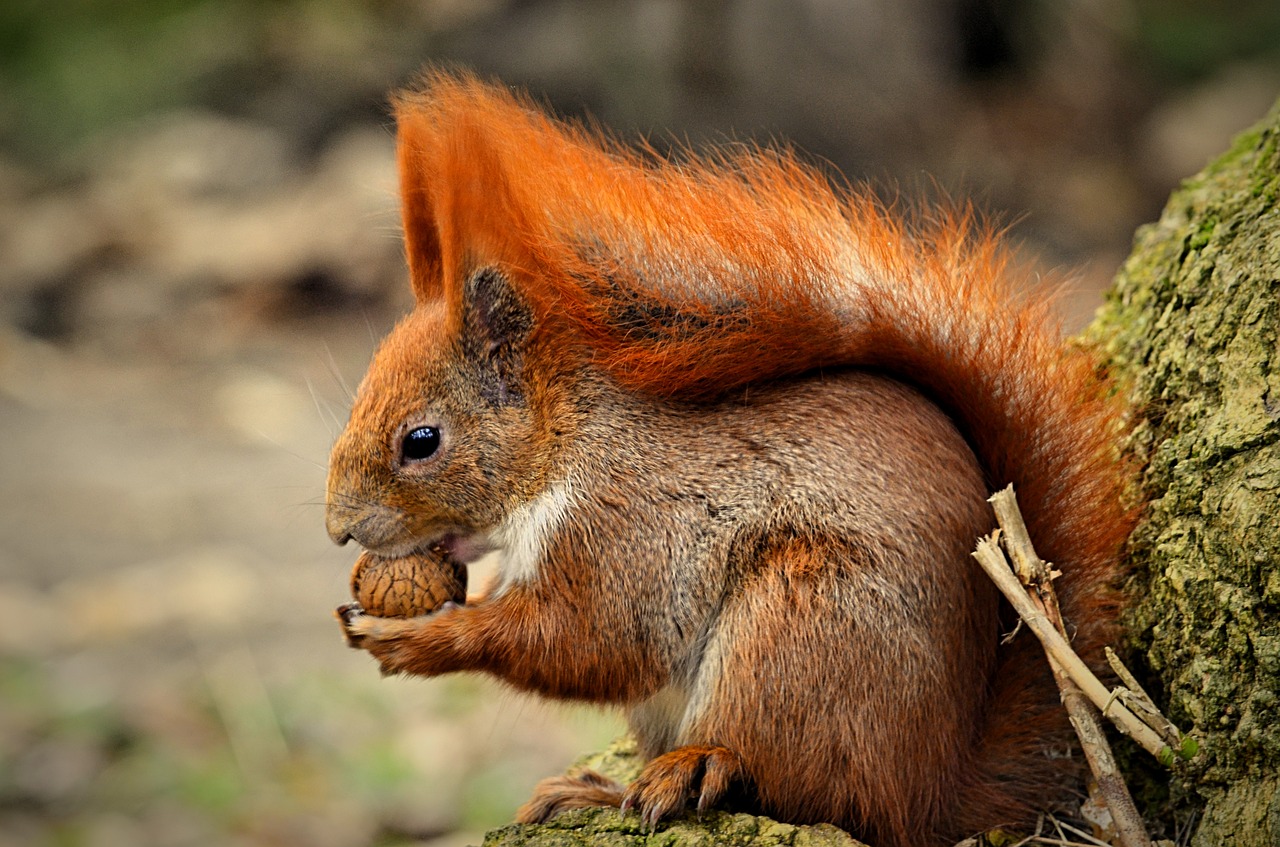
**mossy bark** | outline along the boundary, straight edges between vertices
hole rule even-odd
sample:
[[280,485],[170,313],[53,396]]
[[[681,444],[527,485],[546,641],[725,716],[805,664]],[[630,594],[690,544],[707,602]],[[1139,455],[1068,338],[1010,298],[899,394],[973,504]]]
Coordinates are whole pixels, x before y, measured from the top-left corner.
[[[699,819],[692,815],[661,823],[652,831],[646,831],[637,814],[621,815],[618,810],[596,808],[563,813],[544,825],[512,825],[488,832],[481,847],[595,847],[600,844],[615,847],[714,847],[719,844],[740,847],[865,847],[842,830],[830,825],[796,826],[749,814],[712,812]],[[638,777],[641,765],[633,740],[624,737],[602,752],[588,757],[578,763],[625,783]]]
[[1173,720],[1202,741],[1201,755],[1175,769],[1165,806],[1155,805],[1148,812],[1195,824],[1192,847],[1226,844],[1280,846],[1280,526],[1280,176],[1280,103],[1265,121],[1237,139],[1230,151],[1175,191],[1159,221],[1138,231],[1135,246],[1089,336],[1105,348],[1115,369],[1130,383],[1137,405],[1137,424],[1129,446],[1146,465],[1143,483],[1151,505],[1131,543],[1134,601],[1127,618],[1133,659],[1146,670]]
[[748,814],[710,813],[700,820],[690,817],[662,823],[652,832],[643,829],[637,814],[623,815],[616,809],[594,808],[567,812],[542,825],[510,825],[486,834],[482,847],[632,847],[716,847],[721,844],[736,847],[864,847],[845,832],[831,825],[795,826]]

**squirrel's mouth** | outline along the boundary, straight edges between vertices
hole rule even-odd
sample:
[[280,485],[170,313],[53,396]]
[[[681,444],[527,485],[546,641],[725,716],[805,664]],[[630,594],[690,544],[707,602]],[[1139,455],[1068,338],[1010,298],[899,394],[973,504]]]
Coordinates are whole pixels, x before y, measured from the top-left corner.
[[453,533],[447,533],[428,545],[428,549],[460,565],[467,565],[476,561],[496,548],[483,533],[464,535]]

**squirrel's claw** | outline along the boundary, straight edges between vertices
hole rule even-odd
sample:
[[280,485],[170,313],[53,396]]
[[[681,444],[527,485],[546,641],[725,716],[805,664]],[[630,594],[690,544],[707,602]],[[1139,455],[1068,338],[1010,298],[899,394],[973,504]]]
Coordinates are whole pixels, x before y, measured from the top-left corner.
[[362,648],[363,637],[352,630],[352,624],[359,617],[365,614],[363,608],[357,603],[348,603],[338,606],[335,610],[335,616],[340,623],[344,637],[348,645],[356,650]]
[[350,603],[337,607],[335,614],[341,625],[344,636],[349,646],[368,652],[378,661],[383,676],[392,676],[402,671],[403,658],[400,654],[404,639],[412,634],[411,619],[392,619],[369,615],[358,603]]

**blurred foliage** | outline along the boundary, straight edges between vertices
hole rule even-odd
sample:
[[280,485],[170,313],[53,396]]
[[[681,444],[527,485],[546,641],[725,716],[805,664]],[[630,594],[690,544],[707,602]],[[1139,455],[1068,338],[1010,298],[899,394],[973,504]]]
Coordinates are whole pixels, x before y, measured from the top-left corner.
[[39,159],[73,146],[99,131],[163,109],[189,105],[209,105],[235,112],[309,62],[338,75],[344,67],[370,61],[397,36],[396,17],[405,11],[392,3],[331,0],[108,0],[7,0],[0,8],[0,142]]
[[1231,61],[1256,56],[1280,61],[1280,4],[1272,0],[1134,0],[1139,44],[1148,59],[1163,76],[1175,82],[1195,81]]
[[[301,85],[305,88],[342,90],[371,65],[395,66],[370,93],[370,111],[381,107],[377,92],[397,83],[420,62],[451,55],[443,33],[511,11],[523,13],[541,4],[553,15],[557,3],[443,0],[164,0],[10,0],[0,5],[0,143],[30,158],[49,160],[105,128],[167,108],[196,104],[235,112],[266,98],[265,110],[280,103],[266,95],[276,86],[288,86],[309,75],[326,78]],[[1092,11],[1110,20],[1124,20],[1138,61],[1148,66],[1155,78],[1174,84],[1193,82],[1233,59],[1262,56],[1280,60],[1280,4],[1272,0],[1128,0]],[[955,16],[962,22],[976,16],[1008,37],[1025,42],[1000,48],[1017,52],[1035,51],[1053,32],[1037,32],[1035,7],[994,0],[955,0]],[[1048,15],[1049,20],[1069,11],[1062,7]],[[583,73],[604,73],[604,68],[583,68]],[[315,103],[318,110],[338,104]]]

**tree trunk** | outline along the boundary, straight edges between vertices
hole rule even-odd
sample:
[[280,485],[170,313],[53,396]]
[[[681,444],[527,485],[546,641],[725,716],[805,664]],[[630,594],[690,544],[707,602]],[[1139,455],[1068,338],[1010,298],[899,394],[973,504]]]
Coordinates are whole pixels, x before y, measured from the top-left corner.
[[1130,448],[1147,466],[1143,482],[1151,506],[1131,542],[1134,601],[1127,619],[1132,659],[1144,670],[1170,718],[1201,740],[1201,754],[1155,782],[1168,788],[1164,803],[1147,810],[1182,829],[1194,825],[1193,847],[1228,844],[1255,847],[1280,846],[1280,541],[1280,204],[1280,103],[1264,122],[1238,138],[1230,151],[1174,192],[1159,222],[1139,229],[1135,246],[1089,336],[1106,349],[1116,371],[1131,383],[1138,410]]

